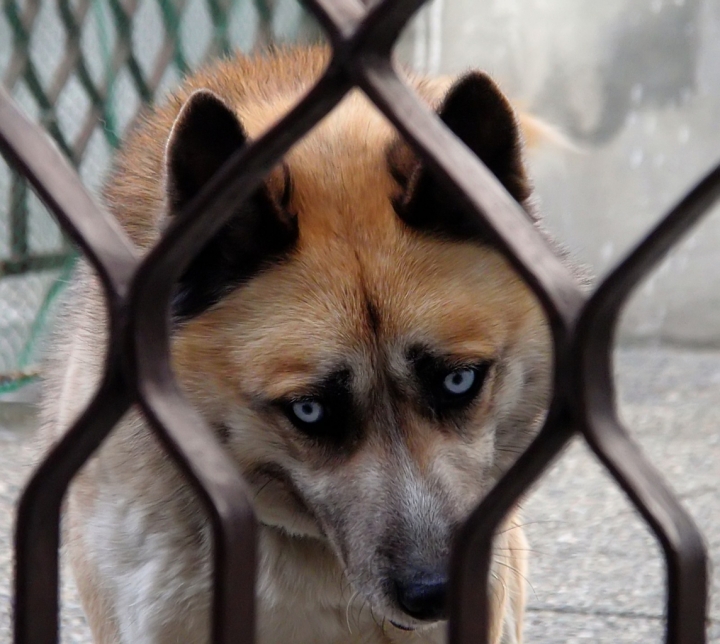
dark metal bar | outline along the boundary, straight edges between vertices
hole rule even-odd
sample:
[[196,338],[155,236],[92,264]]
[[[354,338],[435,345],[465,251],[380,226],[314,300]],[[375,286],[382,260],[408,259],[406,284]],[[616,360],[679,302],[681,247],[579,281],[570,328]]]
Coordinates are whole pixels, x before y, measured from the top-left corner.
[[[118,368],[120,355],[109,356],[109,369],[92,401],[80,418],[46,457],[34,473],[19,502],[15,538],[15,585],[14,644],[56,644],[58,640],[58,556],[61,501],[71,480],[129,408],[130,398]],[[111,343],[118,339],[110,335]]]
[[16,644],[52,644],[57,641],[58,619],[58,558],[60,505],[67,486],[77,471],[116,423],[129,405],[127,388],[120,378],[118,339],[123,323],[118,309],[136,261],[134,251],[116,221],[94,205],[74,171],[43,132],[24,117],[4,90],[0,89],[0,152],[29,180],[45,203],[84,252],[99,274],[107,295],[110,315],[109,346],[105,375],[93,400],[79,419],[48,455],[34,473],[19,502],[15,541],[16,563],[14,636]]
[[554,339],[555,359],[554,393],[544,428],[534,442],[470,517],[458,536],[454,546],[451,564],[450,619],[449,632],[451,644],[466,642],[487,643],[489,620],[488,584],[493,537],[501,522],[520,496],[538,477],[565,444],[574,431],[566,398],[566,356],[573,325],[585,298],[571,275],[521,208],[482,164],[406,87],[391,68],[385,57],[370,57],[358,71],[360,85],[422,156],[461,204],[476,215],[477,236],[493,238],[533,290],[546,311]]
[[662,547],[667,561],[667,624],[666,643],[671,644],[702,644],[706,641],[705,618],[707,607],[707,553],[700,533],[691,518],[668,489],[659,473],[647,462],[639,449],[628,435],[617,415],[611,362],[613,343],[619,315],[627,298],[637,284],[720,198],[720,166],[709,173],[644,239],[610,274],[593,294],[578,324],[575,359],[572,366],[577,384],[576,401],[584,413],[584,433],[589,444],[623,489],[654,532]]
[[68,234],[84,253],[98,272],[106,290],[116,296],[126,291],[136,260],[134,248],[117,221],[94,203],[82,184],[80,179],[50,139],[35,125],[30,122],[15,105],[8,93],[0,87],[0,151],[14,168],[25,176]]
[[[172,285],[191,260],[237,209],[231,207],[251,194],[282,155],[341,100],[354,84],[363,89],[397,128],[462,206],[476,215],[474,222],[478,236],[491,237],[531,288],[546,311],[554,342],[554,392],[545,424],[535,441],[474,511],[457,538],[452,557],[450,640],[452,644],[487,642],[489,621],[488,572],[494,534],[505,516],[576,431],[582,432],[600,459],[631,498],[661,542],[668,564],[668,644],[703,644],[706,602],[706,555],[698,531],[617,420],[610,361],[614,329],[620,307],[636,282],[720,196],[720,168],[709,175],[598,288],[589,301],[528,217],[486,169],[400,79],[389,60],[397,35],[424,0],[387,0],[364,7],[356,0],[306,0],[306,4],[326,30],[335,50],[324,77],[284,119],[254,143],[236,153],[174,222],[141,263],[120,225],[93,202],[60,153],[17,109],[7,94],[0,89],[0,148],[18,172],[26,176],[98,272],[108,301],[109,346],[104,375],[91,404],[36,471],[18,506],[15,644],[49,644],[57,640],[59,509],[67,484],[135,400],[172,457],[177,461],[209,512],[214,538],[213,641],[219,644],[250,644],[254,637],[255,522],[246,489],[234,465],[197,412],[184,399],[170,368],[168,309]],[[116,52],[116,64],[134,65],[128,42],[128,22]],[[115,8],[128,20],[135,8],[115,1]]]
[[229,479],[224,472],[235,472],[235,467],[199,414],[182,397],[170,373],[169,328],[169,304],[173,285],[191,259],[237,210],[233,206],[251,193],[284,152],[337,104],[349,87],[346,81],[331,70],[300,104],[285,117],[280,125],[231,158],[188,208],[177,216],[177,220],[143,263],[133,284],[130,308],[132,331],[127,353],[133,357],[127,377],[137,382],[140,403],[152,425],[200,495],[210,513],[215,535],[215,559],[213,642],[229,644],[254,641],[254,516],[243,486],[238,487],[239,479]]

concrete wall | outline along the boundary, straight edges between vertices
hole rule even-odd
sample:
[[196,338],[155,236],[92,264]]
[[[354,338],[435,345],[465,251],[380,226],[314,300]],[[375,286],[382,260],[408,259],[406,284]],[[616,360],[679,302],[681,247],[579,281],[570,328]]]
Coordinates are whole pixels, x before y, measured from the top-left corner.
[[[401,50],[402,57],[431,72],[457,72],[476,66],[491,72],[518,104],[560,128],[576,150],[549,145],[531,153],[532,172],[548,227],[600,276],[615,264],[661,215],[720,159],[720,0],[439,0],[435,0],[416,20]],[[663,341],[696,345],[720,344],[720,215],[714,211],[637,291],[623,321],[624,340]]]

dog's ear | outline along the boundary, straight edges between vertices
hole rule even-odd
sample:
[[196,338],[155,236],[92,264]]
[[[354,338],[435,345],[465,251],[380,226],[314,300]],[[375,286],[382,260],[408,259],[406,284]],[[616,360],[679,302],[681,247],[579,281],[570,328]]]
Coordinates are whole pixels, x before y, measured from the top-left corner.
[[231,155],[245,145],[247,136],[238,118],[220,98],[208,90],[198,90],[191,95],[181,109],[173,125],[166,148],[166,185],[168,204],[171,214],[178,212],[193,198]]
[[[438,109],[438,115],[449,128],[489,169],[516,200],[522,204],[529,198],[530,190],[522,161],[522,145],[519,129],[513,108],[494,82],[484,73],[472,72],[458,80],[451,88]],[[404,161],[399,162],[406,167],[395,174],[409,173],[406,177],[404,193],[396,202],[398,213],[406,223],[415,228],[463,238],[468,235],[464,222],[468,219],[465,211],[460,208],[444,186],[418,161],[409,165],[406,152]],[[403,157],[395,150],[396,158]],[[394,163],[391,157],[390,164],[392,169]]]
[[[263,186],[238,207],[230,221],[212,238],[195,258],[179,281],[173,304],[173,317],[181,320],[200,314],[269,264],[282,258],[291,249],[297,237],[297,222],[271,194],[267,186]],[[247,143],[247,136],[241,123],[232,110],[215,94],[207,90],[199,90],[191,95],[178,114],[167,143],[165,165],[166,196],[169,216],[175,215],[191,201],[230,157]]]

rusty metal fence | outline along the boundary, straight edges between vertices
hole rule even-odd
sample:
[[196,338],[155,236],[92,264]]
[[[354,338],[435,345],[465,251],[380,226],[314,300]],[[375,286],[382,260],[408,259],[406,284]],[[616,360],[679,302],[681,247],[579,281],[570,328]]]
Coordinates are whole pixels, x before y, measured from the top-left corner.
[[696,526],[631,439],[617,417],[611,368],[611,349],[619,310],[633,287],[720,196],[720,167],[699,183],[588,297],[520,209],[485,167],[441,123],[402,81],[390,58],[397,35],[424,0],[380,0],[365,6],[354,0],[305,0],[305,6],[318,18],[333,48],[332,61],[314,89],[274,127],[253,144],[236,153],[179,217],[142,261],[119,225],[91,199],[77,175],[40,129],[25,119],[6,93],[0,91],[0,148],[13,167],[28,180],[101,277],[110,313],[109,351],[102,380],[88,408],[37,469],[20,501],[16,535],[15,644],[51,644],[58,640],[58,559],[60,504],[70,480],[132,404],[137,404],[192,484],[208,510],[214,533],[213,643],[251,643],[254,636],[255,521],[243,481],[204,421],[183,397],[170,369],[168,311],[172,286],[196,253],[223,225],[238,202],[250,195],[277,160],[355,86],[360,87],[408,140],[465,209],[474,213],[475,232],[484,239],[492,237],[540,299],[552,329],[555,354],[553,396],[545,424],[537,438],[474,512],[460,532],[452,553],[449,634],[451,644],[487,643],[489,599],[487,585],[492,538],[504,515],[539,476],[573,435],[581,434],[639,511],[662,545],[667,567],[667,644],[700,644],[704,642],[707,595],[706,552]]

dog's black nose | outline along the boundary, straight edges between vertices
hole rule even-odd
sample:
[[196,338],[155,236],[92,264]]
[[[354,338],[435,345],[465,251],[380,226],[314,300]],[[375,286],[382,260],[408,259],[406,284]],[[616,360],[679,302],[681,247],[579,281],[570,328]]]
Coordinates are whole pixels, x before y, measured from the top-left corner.
[[434,621],[446,618],[446,596],[447,578],[443,575],[433,573],[413,576],[410,580],[395,580],[395,585],[398,602],[403,611],[412,617],[421,620]]

